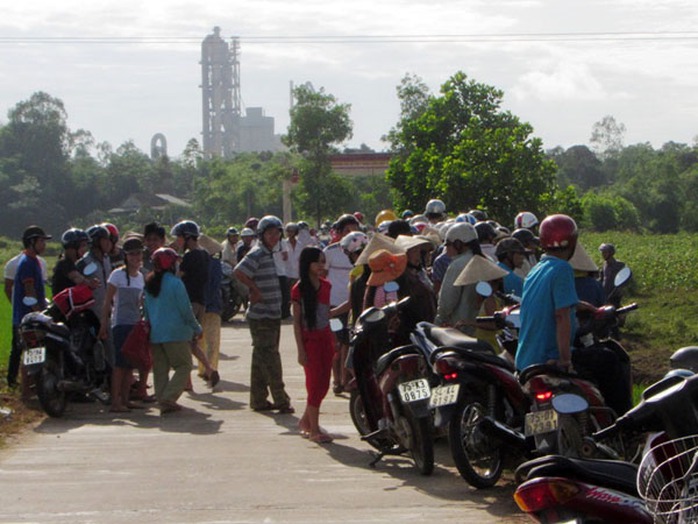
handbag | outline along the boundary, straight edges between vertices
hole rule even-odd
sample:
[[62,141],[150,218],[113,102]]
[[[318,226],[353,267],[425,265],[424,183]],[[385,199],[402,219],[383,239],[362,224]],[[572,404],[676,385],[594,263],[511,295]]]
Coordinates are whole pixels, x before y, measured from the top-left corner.
[[135,324],[126,339],[122,347],[122,353],[125,359],[136,369],[150,369],[152,366],[152,356],[150,348],[149,336],[150,332],[150,325],[148,321],[142,319]]

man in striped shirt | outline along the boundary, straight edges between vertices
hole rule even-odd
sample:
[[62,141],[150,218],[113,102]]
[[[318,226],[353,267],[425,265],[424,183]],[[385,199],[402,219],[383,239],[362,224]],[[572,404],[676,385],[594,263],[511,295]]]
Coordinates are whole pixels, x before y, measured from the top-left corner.
[[[284,225],[277,217],[269,215],[262,218],[259,222],[257,231],[259,242],[235,267],[234,273],[241,283],[249,288],[249,305],[247,316],[253,347],[250,392],[250,408],[256,411],[265,411],[276,410],[280,413],[295,413],[285,389],[279,347],[281,320],[282,295],[272,251],[280,241]],[[274,403],[267,399],[270,392]]]

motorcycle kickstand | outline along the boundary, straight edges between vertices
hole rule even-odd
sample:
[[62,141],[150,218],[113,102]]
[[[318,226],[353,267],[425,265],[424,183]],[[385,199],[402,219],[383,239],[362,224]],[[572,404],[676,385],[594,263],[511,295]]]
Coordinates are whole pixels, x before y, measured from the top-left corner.
[[385,453],[381,452],[377,453],[372,451],[369,451],[369,453],[372,458],[372,459],[369,463],[369,467],[376,469],[375,468],[377,463],[382,460],[382,459],[385,455]]

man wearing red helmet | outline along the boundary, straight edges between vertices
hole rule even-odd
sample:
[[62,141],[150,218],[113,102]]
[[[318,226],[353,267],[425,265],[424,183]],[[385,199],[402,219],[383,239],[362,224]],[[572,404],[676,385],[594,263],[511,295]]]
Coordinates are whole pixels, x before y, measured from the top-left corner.
[[555,364],[566,370],[571,369],[571,345],[575,325],[574,308],[579,302],[574,283],[574,272],[568,261],[576,247],[578,235],[576,223],[569,216],[560,214],[547,217],[540,225],[540,245],[546,253],[541,260],[530,272],[524,282],[521,310],[521,326],[515,366],[520,370],[535,364]]
[[572,371],[572,361],[580,377],[596,382],[607,404],[620,416],[632,406],[630,382],[626,363],[621,361],[617,353],[603,346],[576,349],[572,353],[572,344],[576,329],[575,309],[596,310],[592,305],[579,301],[574,284],[574,271],[568,261],[574,253],[577,244],[578,232],[576,224],[569,216],[558,214],[547,217],[540,225],[540,244],[545,253],[541,260],[531,271],[525,279],[521,304],[521,325],[515,365],[519,371],[536,364],[555,365],[566,371]]

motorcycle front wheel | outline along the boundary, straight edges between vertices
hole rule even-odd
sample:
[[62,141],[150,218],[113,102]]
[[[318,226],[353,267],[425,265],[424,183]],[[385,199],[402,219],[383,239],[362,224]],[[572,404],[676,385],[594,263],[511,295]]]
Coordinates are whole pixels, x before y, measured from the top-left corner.
[[[352,390],[350,396],[349,407],[351,419],[359,434],[363,436],[372,432],[365,411],[362,398],[358,390]],[[390,441],[385,438],[376,437],[366,440],[371,446],[380,451],[390,447]]]
[[491,445],[492,440],[478,428],[478,424],[486,415],[485,409],[482,404],[473,398],[463,397],[458,403],[449,425],[449,443],[453,459],[460,474],[471,486],[479,489],[492,487],[499,479],[503,470],[502,454],[499,447]]
[[62,416],[65,410],[67,402],[66,393],[58,389],[58,385],[63,377],[61,366],[54,355],[47,355],[46,359],[40,373],[36,377],[37,382],[36,385],[39,402],[42,408],[49,416],[57,418]]

